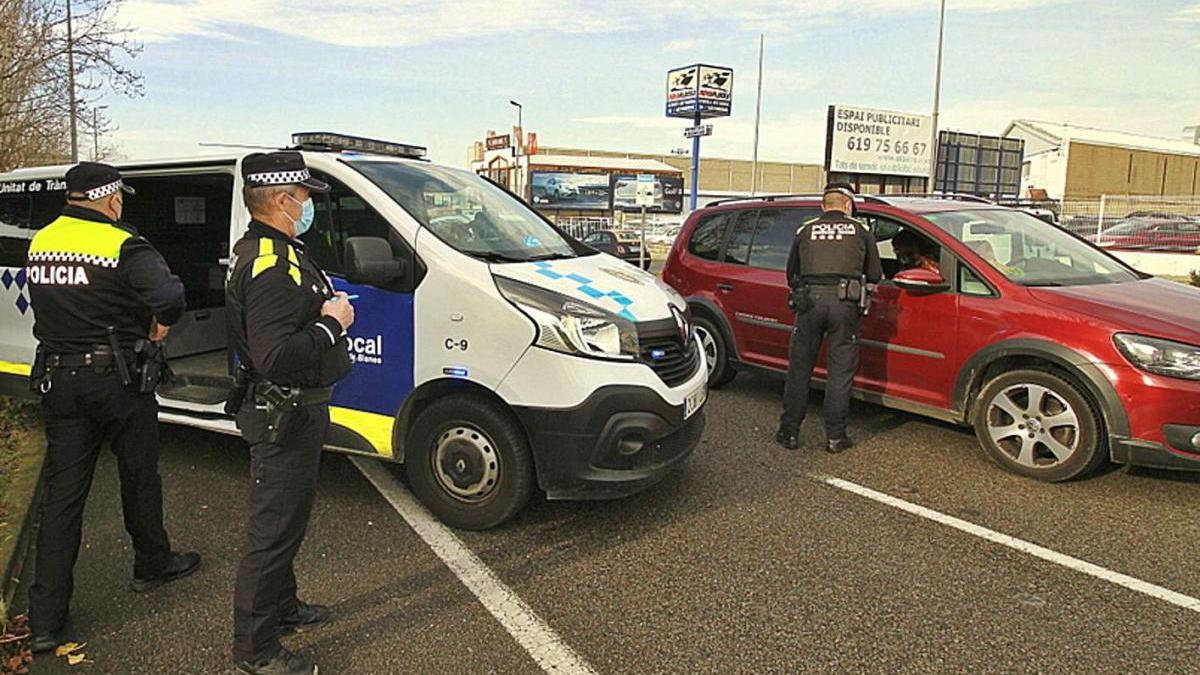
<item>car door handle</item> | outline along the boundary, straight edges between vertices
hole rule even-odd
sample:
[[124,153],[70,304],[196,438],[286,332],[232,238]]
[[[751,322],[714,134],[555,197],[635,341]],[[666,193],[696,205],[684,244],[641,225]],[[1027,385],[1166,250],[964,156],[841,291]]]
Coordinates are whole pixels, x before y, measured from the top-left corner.
[[720,290],[725,291],[734,291],[734,285],[727,283],[719,283],[715,286]]

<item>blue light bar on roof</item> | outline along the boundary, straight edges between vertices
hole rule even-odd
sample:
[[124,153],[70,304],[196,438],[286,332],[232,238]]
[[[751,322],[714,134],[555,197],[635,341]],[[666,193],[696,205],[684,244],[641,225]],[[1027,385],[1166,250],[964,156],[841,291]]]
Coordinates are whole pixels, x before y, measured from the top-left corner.
[[359,152],[416,159],[423,159],[427,152],[426,147],[328,132],[299,132],[292,135],[293,144],[302,149]]

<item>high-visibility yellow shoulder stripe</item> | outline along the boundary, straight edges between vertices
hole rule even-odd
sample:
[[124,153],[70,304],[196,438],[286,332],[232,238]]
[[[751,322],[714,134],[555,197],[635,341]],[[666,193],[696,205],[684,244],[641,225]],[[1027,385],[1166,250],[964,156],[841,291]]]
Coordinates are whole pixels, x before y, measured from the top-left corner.
[[274,243],[272,239],[265,237],[259,238],[259,256],[264,256],[273,255],[275,252]]
[[289,274],[295,283],[299,286],[302,280],[300,271],[299,267],[290,264],[289,269]]
[[298,259],[294,249],[291,245],[287,245],[287,258],[289,262],[293,265],[299,265]]
[[350,429],[361,436],[371,444],[377,453],[389,458],[394,456],[394,450],[392,442],[392,436],[395,419],[390,416],[339,407],[330,407],[329,411],[331,423]]
[[29,254],[59,254],[85,256],[116,262],[119,258],[121,245],[133,235],[110,224],[62,216],[43,228],[34,236],[29,249]]
[[278,261],[278,256],[272,254],[268,255],[261,255],[253,261],[252,270],[252,279],[257,277],[263,272],[275,266]]

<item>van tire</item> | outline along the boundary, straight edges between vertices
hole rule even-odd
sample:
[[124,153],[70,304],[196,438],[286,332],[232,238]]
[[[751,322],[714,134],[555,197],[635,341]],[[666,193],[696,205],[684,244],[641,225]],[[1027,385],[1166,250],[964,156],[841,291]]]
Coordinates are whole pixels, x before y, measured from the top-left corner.
[[709,389],[717,389],[727,384],[736,376],[737,372],[731,362],[729,344],[722,329],[708,318],[702,316],[695,318],[693,322],[699,338],[703,357],[708,368],[708,361],[712,359],[712,366],[709,371],[708,384]]
[[[507,521],[525,506],[533,492],[534,475],[530,449],[523,429],[510,413],[497,404],[481,396],[458,394],[436,401],[423,410],[412,423],[405,463],[405,471],[414,494],[434,515],[451,527],[468,530],[486,530]],[[455,494],[453,490],[473,492],[477,485],[479,494]],[[453,476],[455,469],[466,466],[465,473]],[[443,451],[440,465],[438,459],[439,447]],[[486,484],[490,477],[495,484]],[[454,483],[456,478],[465,484]]]
[[[1081,389],[1061,375],[1044,370],[1024,369],[1004,373],[987,382],[981,391],[974,406],[973,425],[981,447],[995,463],[1014,473],[1046,482],[1061,482],[1083,477],[1095,472],[1107,461],[1108,455],[1103,423],[1095,407]],[[1061,448],[1072,442],[1075,450],[1064,460],[1059,459],[1050,446],[1055,443]],[[1032,402],[1035,396],[1041,396],[1042,406],[1035,410]],[[1047,425],[1053,419],[1062,423],[1052,428]],[[1032,452],[1022,453],[1026,447],[1032,447]]]

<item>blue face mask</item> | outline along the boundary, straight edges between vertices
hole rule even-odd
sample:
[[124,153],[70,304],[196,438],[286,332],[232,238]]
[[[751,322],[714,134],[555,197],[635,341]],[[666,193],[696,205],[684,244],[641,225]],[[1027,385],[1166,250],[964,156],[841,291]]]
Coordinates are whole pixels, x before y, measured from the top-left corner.
[[300,237],[310,229],[315,219],[315,207],[311,198],[306,199],[304,202],[300,202],[290,195],[287,196],[292,200],[297,203],[301,204],[302,209],[300,219],[292,221],[295,228],[295,237]]

